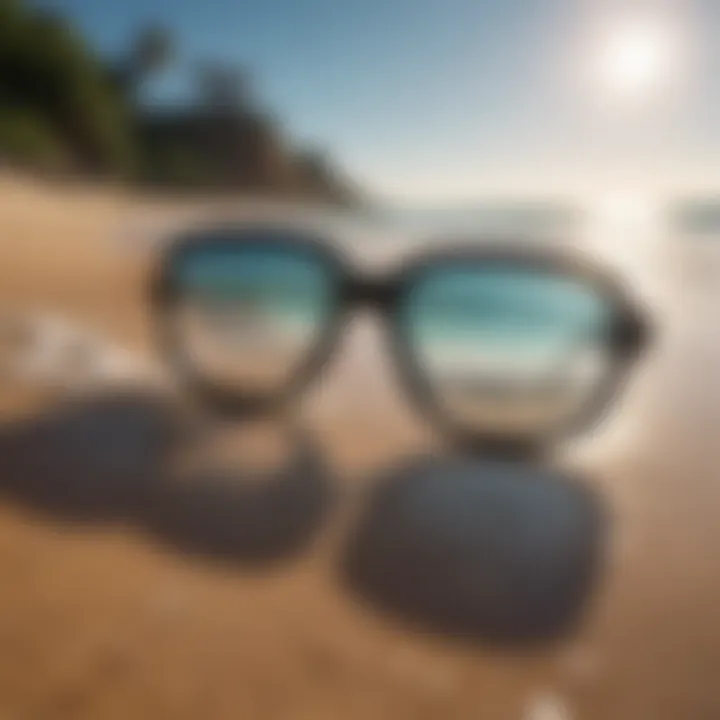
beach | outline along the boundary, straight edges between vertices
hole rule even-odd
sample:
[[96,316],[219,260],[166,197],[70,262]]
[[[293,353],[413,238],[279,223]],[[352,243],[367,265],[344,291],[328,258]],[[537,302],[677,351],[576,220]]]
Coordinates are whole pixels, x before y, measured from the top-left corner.
[[[241,561],[214,562],[166,545],[134,525],[93,518],[77,521],[5,498],[0,511],[0,717],[15,718],[369,718],[455,718],[522,719],[538,697],[560,697],[571,718],[653,720],[718,717],[720,708],[716,679],[720,640],[716,619],[720,592],[720,575],[713,551],[720,540],[717,518],[720,466],[716,427],[720,418],[720,349],[716,335],[720,262],[708,241],[688,242],[666,235],[633,254],[618,240],[617,266],[656,322],[653,344],[618,407],[588,441],[564,448],[557,462],[575,470],[610,510],[609,563],[577,635],[557,648],[513,652],[420,632],[376,610],[339,586],[335,571],[341,540],[380,471],[405,457],[443,448],[441,436],[417,415],[398,383],[380,322],[363,314],[347,328],[334,362],[304,397],[302,411],[332,469],[339,500],[329,518],[304,551],[281,565],[262,567]],[[155,201],[105,189],[55,187],[4,178],[0,184],[0,310],[51,313],[100,330],[116,344],[157,365],[146,301],[147,282],[157,248],[123,235],[133,219],[150,215],[181,225],[196,210],[174,200]],[[47,402],[33,387],[12,384],[2,391],[3,422],[8,425]],[[358,243],[355,236],[345,241],[350,257],[384,267],[412,241]],[[582,251],[613,261],[613,250],[596,239]]]

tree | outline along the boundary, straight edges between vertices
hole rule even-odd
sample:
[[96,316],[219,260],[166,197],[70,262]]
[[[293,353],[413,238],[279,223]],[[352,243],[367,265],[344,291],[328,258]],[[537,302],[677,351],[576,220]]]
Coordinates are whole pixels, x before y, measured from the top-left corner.
[[164,69],[172,59],[174,55],[174,44],[172,38],[167,30],[159,25],[144,27],[139,33],[134,44],[133,55],[138,72],[144,75]]
[[197,71],[198,97],[199,101],[202,106],[216,110],[245,112],[249,110],[251,105],[248,76],[244,70],[234,67],[214,62],[201,65]]
[[121,70],[121,76],[126,91],[131,99],[135,102],[140,87],[150,76],[165,69],[172,60],[175,54],[173,38],[164,27],[157,25],[151,25],[140,29],[133,42],[130,54]]
[[[10,124],[6,123],[16,141],[18,136],[18,122],[26,122],[30,130],[19,133],[25,144],[35,137],[44,147],[64,148],[77,166],[98,171],[123,171],[130,161],[130,149],[127,118],[121,101],[105,76],[102,63],[83,39],[61,18],[50,12],[31,9],[19,1],[0,0],[0,114],[16,118]],[[0,138],[0,145],[7,145],[14,141]]]

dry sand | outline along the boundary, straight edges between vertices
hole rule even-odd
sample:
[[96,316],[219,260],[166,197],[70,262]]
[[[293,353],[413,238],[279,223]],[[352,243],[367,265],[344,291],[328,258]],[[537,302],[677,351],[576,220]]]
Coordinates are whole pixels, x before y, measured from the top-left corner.
[[[421,719],[520,719],[534,697],[561,695],[571,717],[594,720],[713,720],[720,717],[720,645],[719,492],[720,349],[714,293],[692,275],[698,268],[675,262],[668,272],[668,290],[697,311],[670,324],[616,419],[627,428],[625,440],[587,454],[591,480],[614,511],[612,566],[597,593],[581,633],[571,645],[548,652],[499,652],[483,645],[423,635],[372,611],[339,587],[333,573],[337,534],[347,510],[340,509],[316,542],[297,559],[273,568],[248,568],[244,563],[211,563],[159,545],[139,530],[108,523],[63,523],[4,500],[0,506],[0,719],[135,718]],[[123,251],[114,239],[136,209],[151,204],[105,190],[54,188],[0,179],[0,308],[50,310],[102,329],[125,346],[149,353],[151,346],[144,298],[147,256]],[[363,474],[434,442],[396,389],[374,325],[363,320],[346,336],[345,351],[307,399],[307,411],[338,476],[342,499],[368,483]],[[8,387],[2,400],[5,422],[12,422],[28,390]],[[160,212],[176,211],[168,201]]]

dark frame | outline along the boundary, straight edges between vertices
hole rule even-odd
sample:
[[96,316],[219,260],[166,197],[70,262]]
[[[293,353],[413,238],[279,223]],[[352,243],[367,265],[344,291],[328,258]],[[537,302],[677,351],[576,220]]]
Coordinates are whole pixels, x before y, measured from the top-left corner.
[[[327,364],[338,345],[345,318],[359,306],[371,307],[383,316],[403,384],[420,409],[459,445],[472,450],[515,457],[537,453],[568,434],[576,433],[601,417],[622,386],[637,358],[648,342],[648,321],[622,285],[601,268],[561,250],[504,240],[458,241],[449,246],[444,238],[437,250],[421,252],[383,275],[370,277],[356,273],[323,235],[280,225],[257,224],[221,225],[195,229],[177,238],[161,257],[151,282],[151,304],[155,330],[161,351],[193,395],[205,406],[214,412],[238,417],[277,412],[301,391]],[[401,319],[402,302],[424,273],[443,264],[511,265],[579,280],[592,286],[612,306],[613,318],[610,333],[610,366],[588,403],[566,421],[544,433],[522,436],[468,430],[452,422],[442,411],[412,349],[407,325]],[[315,348],[295,371],[286,385],[273,394],[264,395],[252,394],[215,385],[200,376],[190,362],[174,331],[173,313],[180,293],[173,276],[173,269],[178,259],[201,248],[233,246],[238,244],[311,256],[326,268],[333,282],[330,315]]]

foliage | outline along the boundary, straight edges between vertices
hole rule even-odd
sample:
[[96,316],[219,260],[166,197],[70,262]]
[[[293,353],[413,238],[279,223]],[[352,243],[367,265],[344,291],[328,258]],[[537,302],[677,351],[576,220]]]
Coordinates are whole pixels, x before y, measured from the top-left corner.
[[29,129],[26,134],[53,136],[63,145],[79,167],[98,172],[121,172],[127,170],[131,160],[128,118],[121,99],[108,81],[101,62],[67,23],[51,13],[28,9],[24,4],[11,0],[0,0],[0,105],[3,114],[16,117],[8,124],[17,132],[18,116]]
[[177,142],[153,147],[149,147],[143,158],[143,163],[138,176],[143,183],[153,185],[168,186],[186,189],[196,189],[206,187],[212,174],[209,170],[203,156],[194,149]]
[[248,110],[251,106],[248,80],[244,72],[235,68],[215,63],[205,63],[197,70],[198,101],[199,105],[210,109],[217,110],[233,111]]
[[42,119],[35,114],[16,110],[0,114],[0,156],[19,166],[50,171],[59,171],[68,169],[69,161],[67,150],[53,132]]
[[121,93],[128,103],[133,104],[138,102],[140,89],[144,82],[152,75],[165,69],[171,61],[175,51],[173,41],[169,33],[163,27],[152,25],[139,30],[127,55],[108,68],[108,75],[115,86]]
[[151,74],[165,68],[175,54],[172,38],[161,26],[150,26],[140,30],[124,56],[110,63],[98,54],[67,20],[48,11],[38,9],[21,0],[0,0],[0,160],[43,171],[68,170],[91,177],[113,175],[148,183],[182,187],[287,190],[291,185],[305,194],[337,198],[337,179],[325,157],[296,155],[281,138],[276,121],[256,108],[245,71],[217,62],[204,63],[197,72],[197,98],[160,116],[139,104],[139,89]]

